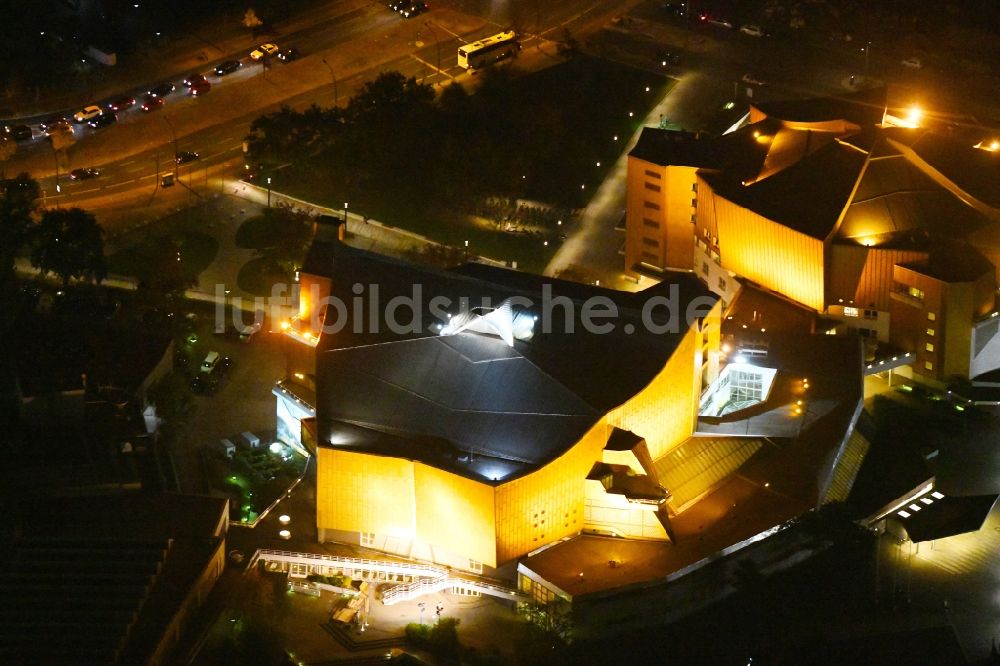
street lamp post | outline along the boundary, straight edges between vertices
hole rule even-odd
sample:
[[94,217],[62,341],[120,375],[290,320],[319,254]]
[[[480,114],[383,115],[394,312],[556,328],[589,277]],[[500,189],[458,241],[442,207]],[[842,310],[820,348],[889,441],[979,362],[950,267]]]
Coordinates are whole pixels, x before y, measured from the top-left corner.
[[441,45],[436,33],[433,28],[430,20],[424,22],[425,26],[432,32],[432,36],[435,41],[437,57],[437,68],[439,75],[441,72]]
[[334,71],[332,67],[324,57],[322,60],[323,64],[327,67],[331,75],[334,88],[334,94],[335,98],[334,102],[334,106],[337,107],[339,106],[339,102],[338,81]]
[[867,41],[865,46],[863,50],[865,55],[865,77],[867,78],[869,70],[869,54],[871,43],[871,41]]
[[174,176],[177,177],[177,167],[178,145],[177,137],[174,125],[172,123],[166,115],[161,116],[171,131],[174,150]]

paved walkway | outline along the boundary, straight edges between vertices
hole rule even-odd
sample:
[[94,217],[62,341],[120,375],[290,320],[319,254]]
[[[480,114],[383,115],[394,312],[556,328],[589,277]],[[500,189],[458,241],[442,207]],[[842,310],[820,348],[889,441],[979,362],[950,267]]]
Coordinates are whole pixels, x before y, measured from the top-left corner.
[[[600,282],[601,286],[634,292],[639,286],[624,274],[624,256],[622,252],[624,233],[615,229],[625,214],[628,153],[635,144],[641,131],[641,126],[625,145],[623,152],[581,215],[578,224],[546,267],[544,274],[554,276],[570,268]],[[688,128],[699,128],[702,119],[701,110],[705,108],[706,97],[715,92],[702,74],[695,72],[685,73],[647,116],[642,126],[658,126],[661,114],[675,124]]]

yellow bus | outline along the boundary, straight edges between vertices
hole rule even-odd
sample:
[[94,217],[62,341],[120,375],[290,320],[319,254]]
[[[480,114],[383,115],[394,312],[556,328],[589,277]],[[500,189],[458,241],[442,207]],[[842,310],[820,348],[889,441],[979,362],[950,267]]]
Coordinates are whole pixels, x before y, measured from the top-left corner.
[[479,41],[461,46],[458,50],[458,65],[465,69],[477,69],[515,54],[520,48],[515,32],[511,30],[497,34]]

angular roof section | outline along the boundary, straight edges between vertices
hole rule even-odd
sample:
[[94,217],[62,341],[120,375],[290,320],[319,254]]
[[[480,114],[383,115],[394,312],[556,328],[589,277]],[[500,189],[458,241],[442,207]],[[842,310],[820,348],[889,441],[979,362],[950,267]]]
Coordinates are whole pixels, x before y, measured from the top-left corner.
[[846,211],[837,234],[838,239],[874,239],[878,244],[903,238],[914,239],[922,235],[968,236],[991,224],[986,216],[959,199],[951,192],[938,184],[904,156],[897,154],[870,160]]
[[747,185],[728,174],[701,173],[702,177],[712,186],[716,193],[735,203],[808,236],[825,240],[834,228],[844,208],[848,203],[855,184],[867,158],[854,149],[832,142],[782,170],[760,181]]
[[1000,209],[1000,189],[997,185],[1000,181],[1000,152],[992,152],[976,148],[969,144],[963,144],[944,134],[926,129],[885,128],[886,136],[909,147],[924,161],[970,195],[991,207]]
[[[345,303],[346,327],[322,336],[317,348],[317,427],[320,440],[335,445],[413,458],[454,470],[453,460],[486,457],[505,462],[504,471],[496,475],[468,465],[457,466],[466,474],[489,481],[545,464],[577,442],[608,411],[625,402],[650,383],[663,368],[687,329],[682,312],[695,298],[703,298],[704,314],[718,299],[689,275],[678,276],[675,284],[661,283],[635,295],[500,269],[466,266],[454,273],[421,267],[336,244],[324,249],[332,297]],[[496,307],[510,299],[520,299],[521,316],[537,317],[532,334],[508,345],[498,336],[468,331],[448,336],[439,335],[440,326],[452,316],[480,307]],[[677,333],[652,333],[642,323],[642,305],[653,296],[673,299],[679,312]],[[618,311],[618,317],[599,320],[613,329],[603,333],[587,329],[582,315],[586,302]],[[385,304],[397,296],[418,297],[415,308],[401,308],[401,323],[412,324],[405,331],[390,324]],[[351,319],[357,284],[362,286],[364,310],[358,320]],[[666,308],[657,308],[655,320],[668,321]]]
[[811,123],[835,120],[847,120],[859,126],[872,125],[881,123],[886,108],[888,89],[884,87],[863,90],[840,96],[784,100],[753,104],[753,106],[766,116],[792,122],[806,122]]

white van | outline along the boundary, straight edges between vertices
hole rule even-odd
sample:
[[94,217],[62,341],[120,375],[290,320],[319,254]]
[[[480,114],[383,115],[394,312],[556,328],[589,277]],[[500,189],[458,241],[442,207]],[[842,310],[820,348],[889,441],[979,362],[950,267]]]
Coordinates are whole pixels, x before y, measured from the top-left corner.
[[219,362],[220,357],[219,353],[215,351],[210,351],[207,355],[201,365],[200,370],[201,373],[211,373]]

